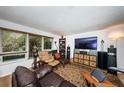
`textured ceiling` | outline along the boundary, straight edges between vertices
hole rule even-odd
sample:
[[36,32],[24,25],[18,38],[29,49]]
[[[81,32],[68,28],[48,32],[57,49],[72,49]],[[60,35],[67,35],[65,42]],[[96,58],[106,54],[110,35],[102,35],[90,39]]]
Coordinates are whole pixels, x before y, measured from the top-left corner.
[[7,6],[0,6],[0,18],[3,19],[10,21],[27,26],[39,29],[39,30],[43,30],[48,32],[60,35],[67,35],[79,33],[96,30],[103,29],[107,27],[115,24],[122,23],[124,22],[124,7],[114,6],[108,7],[110,6],[101,6],[103,7],[97,6],[93,7],[87,6],[49,6]]

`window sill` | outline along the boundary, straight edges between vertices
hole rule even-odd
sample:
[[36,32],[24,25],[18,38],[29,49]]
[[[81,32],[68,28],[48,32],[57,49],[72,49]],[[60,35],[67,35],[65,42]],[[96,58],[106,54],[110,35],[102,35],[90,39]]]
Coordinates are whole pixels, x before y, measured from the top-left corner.
[[53,49],[45,49],[42,51],[51,51]]
[[33,63],[33,59],[32,58],[28,59],[21,58],[23,59],[18,59],[9,61],[1,62],[0,65],[1,66],[10,64],[23,62],[26,61],[32,61]]

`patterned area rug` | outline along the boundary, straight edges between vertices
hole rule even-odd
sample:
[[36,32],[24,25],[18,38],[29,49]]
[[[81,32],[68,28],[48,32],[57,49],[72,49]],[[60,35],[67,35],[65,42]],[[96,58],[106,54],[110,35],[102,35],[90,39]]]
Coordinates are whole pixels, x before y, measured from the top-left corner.
[[61,76],[66,80],[71,82],[73,84],[79,87],[81,87],[84,82],[84,81],[80,73],[82,70],[83,69],[81,69],[76,66],[67,64],[65,67],[61,66],[59,66],[56,70],[55,68],[55,72]]
[[[87,86],[83,78],[80,73],[85,69],[89,70],[87,71],[91,71],[94,69],[88,66],[82,66],[74,64],[68,64],[66,65],[64,66],[66,67],[60,66],[54,70],[54,71],[65,79],[65,80],[70,81],[70,82],[78,87],[87,87]],[[109,74],[107,74],[107,79],[111,82],[116,86],[120,87],[124,86],[122,84],[118,78],[119,77]],[[104,71],[102,72],[106,73],[106,71]]]

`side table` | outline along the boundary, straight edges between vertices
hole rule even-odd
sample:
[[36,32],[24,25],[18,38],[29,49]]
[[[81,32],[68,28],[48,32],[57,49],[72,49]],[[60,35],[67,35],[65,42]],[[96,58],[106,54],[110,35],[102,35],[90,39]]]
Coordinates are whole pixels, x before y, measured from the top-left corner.
[[32,64],[32,68],[35,69],[39,68],[42,64],[42,62],[40,61],[36,61],[38,62],[33,62]]

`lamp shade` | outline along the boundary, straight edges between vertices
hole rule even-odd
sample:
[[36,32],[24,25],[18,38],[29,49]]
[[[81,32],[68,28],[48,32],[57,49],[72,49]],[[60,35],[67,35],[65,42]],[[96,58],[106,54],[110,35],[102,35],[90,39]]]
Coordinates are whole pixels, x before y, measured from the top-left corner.
[[113,31],[109,34],[109,38],[111,38],[113,40],[117,40],[124,37],[124,32],[120,31]]

